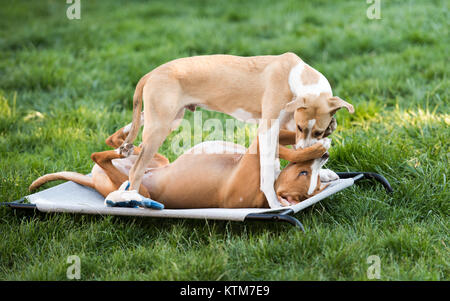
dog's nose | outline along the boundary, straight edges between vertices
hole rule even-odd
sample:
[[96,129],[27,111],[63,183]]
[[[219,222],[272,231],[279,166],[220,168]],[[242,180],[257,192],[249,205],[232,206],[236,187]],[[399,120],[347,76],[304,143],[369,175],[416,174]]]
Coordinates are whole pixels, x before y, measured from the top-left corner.
[[327,151],[326,154],[325,152],[321,158],[324,159],[324,160],[329,158],[329,154]]

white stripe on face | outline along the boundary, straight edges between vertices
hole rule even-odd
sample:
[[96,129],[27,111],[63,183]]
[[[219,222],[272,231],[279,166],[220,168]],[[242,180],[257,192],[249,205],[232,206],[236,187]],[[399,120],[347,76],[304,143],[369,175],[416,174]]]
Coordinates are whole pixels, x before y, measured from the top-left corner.
[[313,138],[311,138],[312,133],[312,129],[314,126],[316,122],[316,119],[312,119],[308,121],[307,130],[307,135],[304,139],[300,139],[296,145],[296,148],[303,148],[311,146],[317,142],[317,139]]

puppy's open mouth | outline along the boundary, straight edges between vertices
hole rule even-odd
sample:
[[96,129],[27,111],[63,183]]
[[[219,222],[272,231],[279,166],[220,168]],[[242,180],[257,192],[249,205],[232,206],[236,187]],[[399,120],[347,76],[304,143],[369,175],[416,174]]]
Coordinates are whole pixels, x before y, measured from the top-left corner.
[[283,206],[290,206],[295,205],[299,203],[299,201],[295,200],[294,199],[292,196],[287,195],[278,195],[278,198],[280,202]]

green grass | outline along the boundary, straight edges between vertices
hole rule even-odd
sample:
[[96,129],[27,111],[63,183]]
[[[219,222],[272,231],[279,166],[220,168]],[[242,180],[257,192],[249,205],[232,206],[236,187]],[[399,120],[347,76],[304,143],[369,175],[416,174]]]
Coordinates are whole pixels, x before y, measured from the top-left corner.
[[[90,153],[106,149],[103,139],[131,120],[131,100],[137,80],[151,69],[174,58],[202,54],[223,53],[241,55],[278,54],[289,51],[296,53],[328,78],[336,94],[356,105],[356,114],[338,112],[338,129],[334,134],[329,167],[337,171],[358,170],[379,172],[388,178],[396,192],[388,196],[379,184],[374,187],[365,183],[346,190],[296,215],[307,227],[306,235],[284,225],[69,215],[63,214],[32,214],[0,208],[0,279],[66,279],[67,256],[78,255],[81,259],[81,279],[216,280],[367,280],[367,257],[375,254],[381,258],[381,280],[449,280],[449,159],[450,115],[448,93],[449,14],[447,1],[381,1],[381,21],[366,18],[367,1],[250,1],[131,1],[82,1],[81,20],[67,20],[65,1],[0,1],[0,201],[12,201],[28,194],[27,187],[35,178],[46,173],[65,170],[88,173],[92,166]],[[169,148],[173,133],[160,150],[172,160],[177,156]],[[225,115],[204,111],[203,118],[217,117],[225,121]],[[185,116],[192,122],[192,113]]]

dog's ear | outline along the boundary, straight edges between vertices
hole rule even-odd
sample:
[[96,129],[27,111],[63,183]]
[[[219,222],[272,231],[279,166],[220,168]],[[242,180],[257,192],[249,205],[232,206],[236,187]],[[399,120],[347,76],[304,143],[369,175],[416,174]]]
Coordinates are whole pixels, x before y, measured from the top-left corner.
[[286,112],[294,112],[296,109],[301,108],[306,108],[306,101],[304,97],[296,97],[295,99],[285,105],[285,108]]
[[333,133],[331,132],[334,132],[336,130],[337,126],[337,122],[335,118],[336,117],[332,117],[332,119],[329,125],[325,131],[323,135],[323,137],[327,137]]
[[330,98],[329,97],[328,102],[330,110],[330,115],[334,115],[338,109],[345,108],[347,109],[349,113],[353,114],[354,112],[354,106],[349,103],[336,96],[334,96]]

